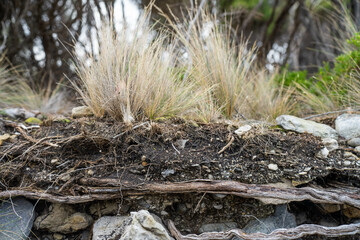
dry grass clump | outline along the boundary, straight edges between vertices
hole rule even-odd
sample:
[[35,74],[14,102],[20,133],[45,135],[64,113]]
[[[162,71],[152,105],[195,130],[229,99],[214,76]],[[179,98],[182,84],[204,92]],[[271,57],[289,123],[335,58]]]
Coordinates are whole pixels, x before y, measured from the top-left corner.
[[[173,22],[169,17],[169,31],[163,29],[158,32],[155,37],[148,19],[150,9],[147,9],[137,24],[136,31],[129,36],[128,29],[122,29],[119,34],[115,33],[111,23],[103,25],[99,41],[99,55],[87,55],[85,60],[78,57],[77,62],[77,73],[80,80],[79,84],[75,86],[85,104],[90,107],[96,116],[110,115],[114,118],[128,123],[135,120],[152,119],[177,116],[208,122],[224,117],[231,118],[242,115],[247,118],[270,119],[274,118],[279,114],[288,113],[294,110],[294,105],[291,101],[292,92],[276,84],[274,80],[275,73],[270,73],[256,64],[256,51],[254,47],[248,47],[247,41],[236,42],[232,40],[232,32],[230,25],[222,24],[204,12],[199,19],[190,20],[184,24]],[[173,33],[170,38],[168,32]]]
[[[38,111],[44,113],[62,113],[70,108],[71,106],[67,93],[63,91],[60,84],[54,89],[52,87],[52,82],[50,81],[44,86],[32,87],[24,77],[22,77],[17,68],[9,67],[5,63],[5,54],[0,57],[0,108],[11,107],[20,107],[29,110]],[[42,82],[46,82],[43,79]]]
[[149,11],[148,9],[137,23],[136,31],[129,36],[127,29],[122,29],[119,35],[115,33],[111,24],[105,24],[102,28],[99,41],[99,56],[87,55],[87,61],[77,60],[77,72],[80,79],[80,84],[76,88],[86,105],[90,107],[96,116],[107,114],[114,118],[128,123],[137,120],[142,120],[146,118],[155,119],[165,117],[191,115],[202,94],[195,89],[195,84],[188,81],[183,81],[179,79],[180,72],[176,66],[177,58],[174,47],[166,44],[168,37],[165,31],[161,31],[154,37],[154,33],[149,25]]
[[241,115],[247,118],[266,119],[273,119],[280,114],[294,112],[295,106],[292,97],[293,90],[286,89],[284,86],[277,84],[275,80],[276,72],[272,73],[263,68],[259,67],[256,62],[256,50],[254,46],[249,46],[248,42],[244,40],[237,42],[232,38],[233,32],[229,23],[226,22],[223,24],[205,12],[195,21],[191,20],[182,24],[172,21],[168,18],[170,25],[175,31],[178,38],[181,42],[187,52],[188,56],[185,66],[188,66],[189,78],[203,89],[210,89],[208,96],[199,106],[199,115],[207,121],[213,120],[220,114],[226,118],[233,118]]

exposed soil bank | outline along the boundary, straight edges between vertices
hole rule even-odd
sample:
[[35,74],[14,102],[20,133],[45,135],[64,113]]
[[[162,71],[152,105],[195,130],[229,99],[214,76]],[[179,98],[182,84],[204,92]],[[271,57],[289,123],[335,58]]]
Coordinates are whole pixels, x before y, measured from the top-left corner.
[[[356,153],[340,140],[340,148],[330,153],[326,159],[315,157],[323,146],[320,138],[311,135],[288,132],[276,127],[262,124],[254,124],[252,130],[240,137],[233,133],[240,125],[222,124],[200,125],[178,121],[157,123],[149,122],[136,124],[129,126],[100,119],[82,119],[69,122],[64,120],[46,121],[40,128],[26,131],[21,129],[17,123],[1,120],[0,135],[20,133],[18,137],[3,143],[0,147],[1,162],[0,175],[0,197],[23,196],[32,199],[42,199],[39,206],[47,205],[45,201],[78,204],[88,212],[92,205],[110,201],[120,206],[110,214],[148,209],[165,219],[171,219],[183,234],[196,233],[201,224],[216,222],[236,222],[241,228],[253,217],[261,218],[272,214],[275,210],[273,204],[295,202],[288,206],[290,211],[298,211],[307,199],[314,205],[321,203],[344,204],[360,208],[359,179],[360,168],[355,160],[345,162],[344,152]],[[332,216],[340,224],[352,223],[352,220],[341,214]],[[321,222],[309,213],[308,220],[316,223]],[[101,212],[92,212],[92,216],[102,216]],[[228,194],[219,199],[218,193]],[[324,121],[332,125],[332,119]],[[281,182],[282,185],[267,185]],[[317,215],[330,215],[323,212]],[[266,205],[258,199],[270,204]]]

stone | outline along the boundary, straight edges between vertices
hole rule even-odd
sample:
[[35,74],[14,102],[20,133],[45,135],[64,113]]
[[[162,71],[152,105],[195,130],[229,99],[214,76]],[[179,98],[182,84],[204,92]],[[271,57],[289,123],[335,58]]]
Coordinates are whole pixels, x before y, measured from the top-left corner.
[[339,135],[347,140],[358,137],[360,137],[360,115],[354,114],[343,114],[339,116],[338,116],[335,121],[335,128]]
[[72,109],[72,114],[70,115],[74,118],[88,117],[93,116],[93,113],[89,107],[85,106],[78,106],[80,107],[76,107]]
[[347,144],[353,147],[355,147],[360,146],[360,138],[354,138],[350,139],[347,143],[349,143]]
[[339,148],[338,141],[335,139],[329,138],[325,138],[321,140],[323,141],[322,142],[324,145],[329,151],[330,152],[331,152]]
[[17,239],[28,239],[28,237],[32,228],[35,217],[35,214],[33,204],[22,197],[18,197],[11,200],[13,201],[8,200],[4,201],[0,204],[0,240]]
[[64,235],[58,233],[54,233],[53,236],[54,240],[60,240],[64,239]]
[[173,169],[167,169],[163,171],[162,170],[161,175],[165,178],[169,176],[174,174],[175,172],[175,170]]
[[31,117],[35,117],[36,115],[35,113],[28,111],[22,108],[6,108],[8,109],[3,109],[2,112],[3,113],[9,117],[14,118],[24,118],[26,119]]
[[323,203],[321,204],[320,204],[324,210],[328,213],[333,213],[341,210],[341,205],[337,204],[331,204]]
[[235,135],[236,134],[240,137],[247,132],[251,130],[252,127],[249,125],[245,125],[240,127],[235,131]]
[[316,155],[316,157],[323,159],[326,159],[328,157],[329,151],[326,147],[322,148]]
[[205,224],[200,227],[199,230],[200,233],[209,232],[225,232],[234,229],[238,228],[238,224],[235,222],[226,222],[222,223],[215,223]]
[[100,201],[102,202],[97,202],[90,205],[89,210],[91,215],[101,216],[108,215],[115,215],[119,211],[124,212],[122,211],[124,206],[114,201]]
[[35,221],[35,228],[39,230],[44,230],[55,233],[59,233],[66,234],[73,233],[86,228],[91,225],[93,221],[92,217],[84,213],[76,212],[72,206],[58,203],[53,203],[50,208],[50,213],[39,216]]
[[343,165],[344,163],[344,166],[350,166],[351,164],[352,163],[348,160],[344,161]]
[[276,164],[269,164],[268,167],[269,169],[274,171],[278,170],[278,165]]
[[[124,227],[123,223],[126,221],[128,222],[132,219],[126,216],[105,216],[100,218],[94,223],[93,228],[93,235],[92,239],[95,240],[117,239],[116,236],[118,236],[123,233],[124,229]],[[128,224],[128,223],[125,223],[125,225]]]
[[358,147],[355,147],[354,151],[357,152],[359,152],[360,154],[360,146],[356,146]]
[[330,138],[335,139],[339,138],[337,133],[334,129],[327,125],[314,122],[315,121],[305,120],[294,116],[288,115],[282,115],[276,118],[276,120],[277,124],[287,130],[291,130],[300,133],[309,133],[322,138]]
[[346,217],[351,218],[360,218],[360,209],[347,205],[344,205],[343,213]]
[[282,205],[278,205],[276,208],[274,215],[268,217],[263,219],[256,219],[249,222],[243,229],[244,232],[248,234],[253,233],[259,232],[263,233],[268,234],[277,229],[282,228],[293,228],[297,226],[296,224],[296,220],[295,216],[287,211],[287,206],[288,205],[284,204]]
[[11,135],[6,133],[6,134],[0,136],[0,146],[4,143],[2,142],[9,140],[11,137]]
[[131,216],[127,217],[123,216],[113,217],[102,217],[96,221],[93,227],[93,240],[127,240],[136,239],[159,240],[174,240],[169,235],[164,226],[153,217],[147,210],[142,210],[138,212],[131,212]]
[[350,152],[344,152],[343,155],[345,159],[349,160],[353,160],[354,161],[359,159],[359,157],[358,157],[354,154]]

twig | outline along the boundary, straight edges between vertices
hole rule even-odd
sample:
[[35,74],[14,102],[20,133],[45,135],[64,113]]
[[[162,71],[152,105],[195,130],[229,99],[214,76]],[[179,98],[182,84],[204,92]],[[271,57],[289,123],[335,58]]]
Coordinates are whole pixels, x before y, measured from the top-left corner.
[[180,151],[176,149],[176,148],[173,143],[172,144],[171,142],[172,146],[176,152],[180,155]]
[[230,147],[230,146],[234,141],[234,136],[232,136],[228,144],[221,149],[218,153],[219,154],[220,154],[226,150],[226,149]]
[[205,192],[200,199],[195,208],[193,212],[194,213],[196,213],[198,210],[200,206],[200,204],[205,196],[206,194],[206,192]]
[[[149,122],[147,121],[145,122],[135,126],[131,129],[132,130],[134,130],[138,128],[147,124],[149,124]],[[126,130],[128,131],[125,131],[119,134],[114,136],[113,139],[117,138],[125,134],[130,131],[130,130]]]
[[360,109],[343,109],[345,110],[332,111],[320,114],[312,115],[304,118],[302,119],[308,120],[306,119],[311,119],[317,117],[333,114],[337,113],[350,112],[360,112]]

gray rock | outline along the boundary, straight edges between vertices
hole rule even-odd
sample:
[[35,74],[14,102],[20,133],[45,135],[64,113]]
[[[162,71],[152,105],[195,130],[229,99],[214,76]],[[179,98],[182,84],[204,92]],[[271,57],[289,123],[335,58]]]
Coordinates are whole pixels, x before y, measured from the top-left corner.
[[326,147],[322,148],[316,155],[316,157],[323,159],[326,159],[328,157],[329,151]]
[[32,204],[24,198],[20,197],[18,198],[14,198],[11,203],[11,200],[3,201],[0,205],[0,240],[17,239],[27,239],[30,233],[35,218],[35,214],[34,209]]
[[162,224],[155,220],[155,219],[147,210],[142,210],[138,212],[132,212],[130,217],[102,217],[96,221],[93,227],[93,240],[128,240],[135,239],[158,240],[173,240],[168,233]]
[[305,120],[294,116],[286,115],[282,115],[276,118],[276,120],[277,124],[287,130],[290,130],[301,133],[309,133],[322,138],[330,138],[337,139],[338,136],[336,131],[334,129],[327,125],[314,122],[315,121]]
[[352,161],[359,160],[359,157],[358,157],[354,154],[350,152],[344,152],[343,155],[345,159],[350,160],[354,160]]
[[296,221],[295,216],[287,211],[287,205],[283,204],[285,205],[278,205],[276,208],[275,214],[264,219],[256,219],[251,221],[247,224],[243,230],[247,234],[259,232],[268,234],[277,229],[282,228],[292,228],[296,227]]
[[356,146],[358,147],[355,147],[354,151],[355,149],[355,151],[360,153],[360,146]]
[[88,117],[93,116],[93,113],[89,107],[85,106],[78,106],[80,107],[76,107],[72,109],[72,114],[70,115],[74,118]]
[[223,223],[217,223],[205,224],[200,227],[199,231],[200,233],[209,232],[222,232],[229,231],[229,230],[238,228],[238,224],[235,222],[225,222]]
[[161,174],[164,178],[169,177],[167,176],[171,175],[175,174],[175,170],[173,169],[167,169],[163,171],[162,170]]
[[100,218],[94,223],[93,228],[93,235],[92,239],[94,240],[98,240],[115,239],[116,236],[118,236],[124,232],[124,225],[129,224],[127,223],[123,225],[124,221],[131,221],[131,219],[126,216],[105,216]]
[[360,138],[354,138],[350,139],[347,143],[349,143],[347,144],[353,147],[355,147],[360,146]]
[[343,114],[339,116],[338,116],[336,120],[335,121],[335,127],[338,134],[348,140],[353,138],[360,137],[360,115],[354,114]]
[[330,138],[325,138],[321,140],[323,141],[322,142],[326,148],[327,148],[329,152],[331,152],[339,148],[339,146],[337,140]]
[[240,127],[235,131],[235,135],[236,134],[240,137],[247,132],[251,130],[252,127],[249,125],[245,125]]
[[46,230],[55,233],[60,233],[67,234],[76,232],[80,230],[85,229],[92,224],[93,220],[90,216],[84,213],[76,212],[72,206],[64,204],[55,203],[50,206],[50,213],[42,215],[36,218],[35,223],[35,227],[40,230]]
[[8,109],[3,109],[2,112],[6,114],[8,116],[12,118],[24,118],[26,119],[31,117],[35,117],[36,115],[35,113],[28,111],[22,108],[6,108]]

